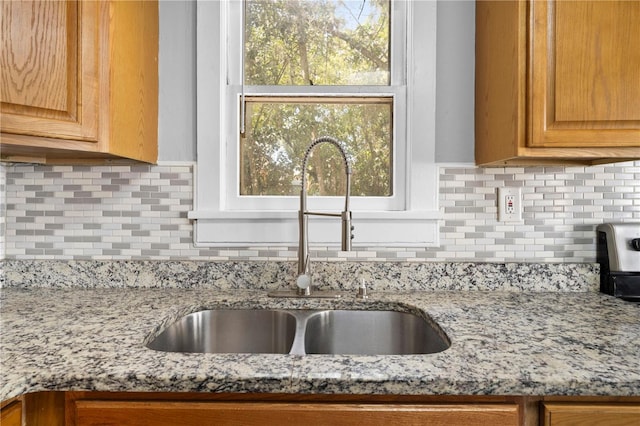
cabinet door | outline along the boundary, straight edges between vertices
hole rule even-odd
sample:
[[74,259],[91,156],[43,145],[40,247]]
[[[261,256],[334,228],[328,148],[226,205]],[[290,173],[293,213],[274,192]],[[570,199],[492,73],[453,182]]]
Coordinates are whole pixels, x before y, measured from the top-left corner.
[[22,404],[20,400],[17,400],[9,403],[5,406],[0,409],[0,424],[3,426],[20,426],[22,423]]
[[97,2],[67,1],[19,1],[3,0],[1,13],[0,86],[1,113],[0,126],[3,132],[15,134],[96,142],[98,137],[98,59]]
[[519,424],[519,413],[517,404],[462,404],[440,405],[372,404],[273,403],[222,403],[200,402],[129,402],[80,400],[75,403],[75,426],[122,425],[132,426],[152,424],[158,426],[179,424],[184,426],[210,424],[221,425],[269,425],[273,424],[292,425],[296,424],[308,426],[321,425],[388,425],[392,424],[405,425],[440,425],[455,426],[488,425],[495,426]]
[[640,406],[636,405],[614,404],[584,403],[545,403],[543,425],[548,426],[633,426],[640,424]]
[[532,52],[530,60],[533,64],[531,89],[532,137],[528,146],[541,147],[640,147],[640,1],[555,1],[532,1]]

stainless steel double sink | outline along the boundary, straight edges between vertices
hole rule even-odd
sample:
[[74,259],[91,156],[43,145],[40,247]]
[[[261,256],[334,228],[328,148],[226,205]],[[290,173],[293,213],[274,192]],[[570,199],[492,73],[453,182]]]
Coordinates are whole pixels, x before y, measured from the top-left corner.
[[394,355],[427,354],[440,352],[450,347],[450,340],[437,324],[413,314],[404,312],[373,310],[322,310],[214,309],[188,314],[169,326],[146,345],[150,348],[159,351],[201,353],[269,353],[302,355],[311,354]]

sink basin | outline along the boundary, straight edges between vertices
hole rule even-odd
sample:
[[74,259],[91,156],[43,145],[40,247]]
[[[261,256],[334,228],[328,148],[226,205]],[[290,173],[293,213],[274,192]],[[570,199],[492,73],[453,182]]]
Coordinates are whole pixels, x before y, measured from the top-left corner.
[[290,352],[294,340],[296,329],[296,320],[294,316],[284,311],[274,310],[205,310],[186,315],[166,329],[148,344],[149,348],[161,351],[176,352],[219,353],[277,353],[286,354]]
[[389,355],[426,354],[440,352],[451,346],[443,332],[439,332],[435,327],[423,319],[413,314],[391,311],[366,311],[328,310],[316,313],[309,318],[306,325],[305,338],[305,353],[310,354],[344,354]]
[[150,348],[158,351],[175,352],[218,353],[269,353],[302,355],[309,354],[336,354],[391,355],[426,354],[443,351],[451,345],[448,338],[438,326],[410,313],[389,311],[345,310],[262,310],[258,309],[222,310],[206,310],[189,314],[169,326],[146,345]]

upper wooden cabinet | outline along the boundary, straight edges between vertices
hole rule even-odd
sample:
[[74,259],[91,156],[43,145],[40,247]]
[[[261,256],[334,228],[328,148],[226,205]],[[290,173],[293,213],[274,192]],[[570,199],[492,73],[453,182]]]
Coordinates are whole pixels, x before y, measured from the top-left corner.
[[119,159],[130,159],[153,163],[157,160],[158,72],[158,1],[22,1],[2,0],[1,13],[0,90],[1,110],[0,127],[2,132],[0,149],[2,160],[53,163],[87,163]]
[[640,35],[640,1],[484,1],[476,2],[476,161],[478,165],[535,164],[592,164],[640,158]]

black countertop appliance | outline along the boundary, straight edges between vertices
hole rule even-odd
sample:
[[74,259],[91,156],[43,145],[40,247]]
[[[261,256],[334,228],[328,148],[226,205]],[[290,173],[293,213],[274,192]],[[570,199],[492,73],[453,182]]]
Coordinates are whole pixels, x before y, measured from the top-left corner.
[[597,260],[600,265],[600,291],[627,300],[640,303],[640,223],[605,223],[597,227]]

